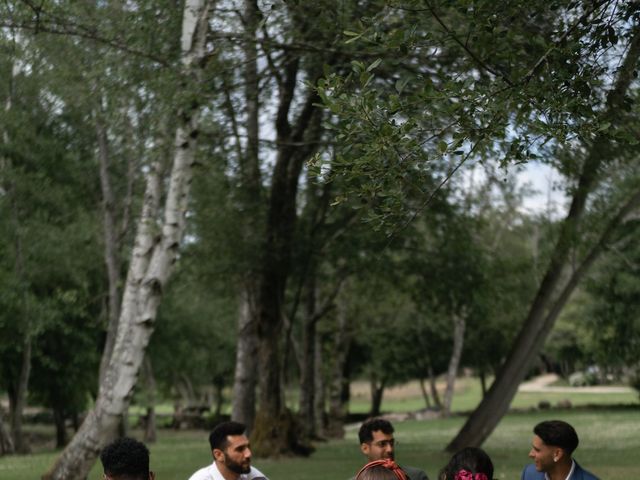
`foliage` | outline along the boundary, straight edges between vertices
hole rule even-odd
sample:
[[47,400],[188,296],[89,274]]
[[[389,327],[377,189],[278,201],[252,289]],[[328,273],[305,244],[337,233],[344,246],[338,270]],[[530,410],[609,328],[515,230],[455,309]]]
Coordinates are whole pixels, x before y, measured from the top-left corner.
[[98,332],[100,311],[101,267],[97,225],[95,215],[98,199],[94,196],[96,180],[91,164],[86,162],[87,149],[86,138],[72,133],[79,119],[71,115],[56,115],[54,105],[38,101],[39,78],[24,71],[14,78],[14,98],[12,108],[3,112],[2,123],[5,133],[2,154],[0,209],[1,213],[0,276],[5,280],[0,298],[0,351],[3,357],[1,378],[5,388],[17,379],[22,363],[21,357],[26,337],[33,345],[33,360],[31,390],[35,397],[45,405],[65,409],[68,413],[80,411],[86,406],[89,392],[95,391],[96,351],[101,338]]
[[[427,204],[434,190],[470,159],[500,159],[503,164],[524,162],[535,158],[551,162],[558,148],[606,132],[623,143],[635,143],[625,125],[613,128],[611,120],[601,118],[603,89],[610,85],[619,53],[618,43],[629,35],[630,20],[638,15],[637,6],[627,5],[619,9],[616,2],[545,2],[517,1],[503,2],[461,1],[392,2],[376,16],[364,18],[358,31],[345,31],[345,42],[362,44],[363,48],[394,52],[393,56],[380,57],[370,62],[353,61],[351,73],[329,72],[317,87],[325,105],[340,120],[331,126],[338,140],[348,146],[337,160],[333,174],[347,177],[353,184],[341,198],[356,196],[374,207],[372,214],[381,224],[405,214],[401,208],[405,195],[419,193]],[[568,174],[576,167],[564,162],[561,170]]]

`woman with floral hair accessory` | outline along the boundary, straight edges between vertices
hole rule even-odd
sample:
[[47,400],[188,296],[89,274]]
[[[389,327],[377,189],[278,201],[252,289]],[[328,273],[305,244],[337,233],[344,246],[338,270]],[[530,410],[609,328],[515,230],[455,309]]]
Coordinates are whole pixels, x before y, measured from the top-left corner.
[[404,471],[391,459],[381,459],[383,460],[378,460],[367,463],[357,474],[353,480],[407,480],[407,477]]
[[493,464],[490,458],[485,451],[479,448],[467,447],[454,454],[447,465],[440,471],[439,480],[493,480]]

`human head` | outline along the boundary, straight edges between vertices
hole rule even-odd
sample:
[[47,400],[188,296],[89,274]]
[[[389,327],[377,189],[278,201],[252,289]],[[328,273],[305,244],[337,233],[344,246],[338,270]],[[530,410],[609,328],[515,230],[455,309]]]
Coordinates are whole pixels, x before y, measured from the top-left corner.
[[394,430],[393,426],[389,421],[379,418],[373,418],[365,421],[361,426],[358,434],[362,453],[366,456],[369,462],[384,459],[394,459],[395,440],[393,436]]
[[391,459],[385,459],[383,460],[378,460],[367,463],[356,475],[354,480],[407,480],[407,477],[404,471]]
[[533,430],[534,436],[532,442],[532,448],[529,453],[529,457],[534,460],[536,469],[541,472],[550,472],[556,465],[568,464],[571,460],[571,456],[579,444],[579,440],[575,429],[569,424],[563,421],[556,420],[542,422],[536,425]]
[[455,453],[447,464],[440,473],[439,480],[492,480],[493,476],[493,464],[487,453],[483,449],[472,447],[467,447]]
[[251,453],[249,441],[246,435],[246,426],[242,423],[230,421],[231,422],[224,422],[215,427],[209,436],[209,440],[213,457],[219,468],[230,471],[235,474],[241,474],[250,472],[251,466]]
[[149,469],[149,451],[144,444],[128,437],[122,437],[107,445],[101,452],[100,457],[105,475],[108,480],[154,480],[154,474]]

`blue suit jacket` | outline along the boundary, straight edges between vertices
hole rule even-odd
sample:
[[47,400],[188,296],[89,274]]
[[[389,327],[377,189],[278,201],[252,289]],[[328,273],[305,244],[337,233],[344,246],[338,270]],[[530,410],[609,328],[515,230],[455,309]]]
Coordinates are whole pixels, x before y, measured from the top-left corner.
[[[538,472],[535,468],[535,464],[530,464],[524,468],[522,473],[521,480],[545,480],[545,476],[544,472]],[[574,471],[569,480],[599,480],[598,478],[588,471],[581,468],[578,463],[574,459],[575,465]]]

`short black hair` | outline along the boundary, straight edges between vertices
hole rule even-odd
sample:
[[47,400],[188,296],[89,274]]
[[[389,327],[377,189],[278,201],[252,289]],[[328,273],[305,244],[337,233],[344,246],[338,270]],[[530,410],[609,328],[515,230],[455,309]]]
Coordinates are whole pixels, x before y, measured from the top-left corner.
[[119,480],[149,480],[149,450],[144,444],[132,438],[126,437],[122,437],[107,445],[101,452],[100,457],[103,467],[104,473]]
[[241,423],[232,421],[223,422],[216,426],[210,434],[209,439],[211,450],[217,449],[224,450],[228,445],[228,436],[243,435],[247,430],[245,425]]
[[439,480],[451,480],[455,479],[458,472],[465,470],[473,474],[475,479],[475,474],[482,473],[486,475],[489,480],[493,478],[494,467],[491,459],[485,451],[479,448],[471,447],[466,447],[454,454],[447,465],[442,469],[439,476]]
[[544,421],[536,425],[533,430],[534,434],[541,438],[546,445],[559,447],[566,451],[570,456],[578,446],[579,442],[578,436],[574,428],[566,422],[559,420],[551,420],[549,421]]
[[373,439],[373,432],[377,431],[381,431],[385,434],[390,435],[394,433],[394,429],[391,423],[385,419],[379,418],[371,418],[362,423],[358,433],[360,444],[365,443],[370,443]]

